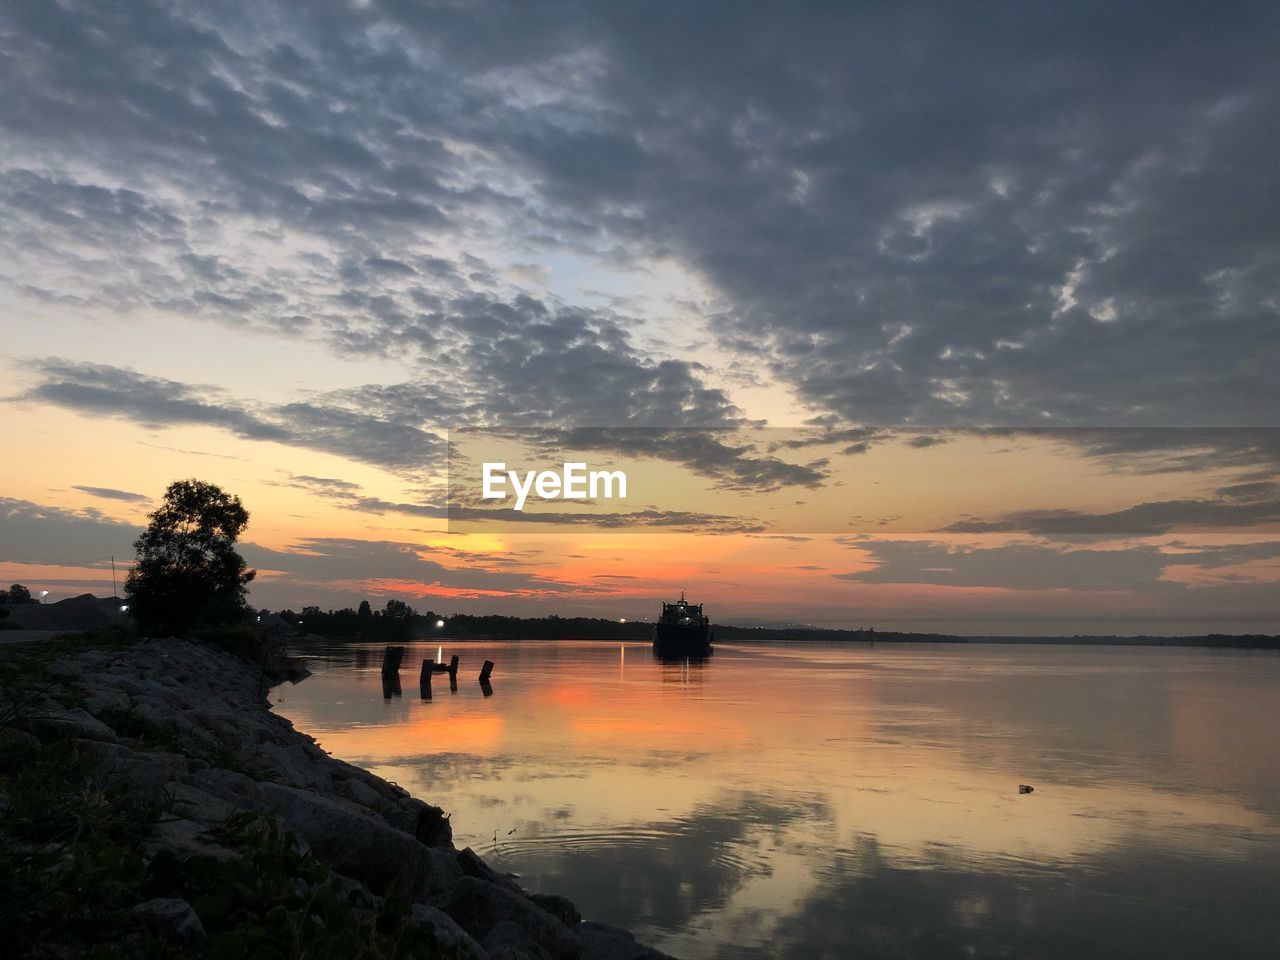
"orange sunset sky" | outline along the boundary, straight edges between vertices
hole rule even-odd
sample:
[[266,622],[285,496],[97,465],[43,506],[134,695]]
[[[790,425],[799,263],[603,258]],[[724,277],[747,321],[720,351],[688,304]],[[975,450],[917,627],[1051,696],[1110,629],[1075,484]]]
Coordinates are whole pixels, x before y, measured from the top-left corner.
[[[0,115],[0,396],[7,450],[0,462],[0,577],[56,598],[109,591],[131,560],[132,542],[169,481],[195,476],[239,495],[252,515],[242,552],[257,571],[250,602],[271,609],[401,598],[422,610],[649,618],[683,588],[720,623],[804,623],[986,634],[1277,632],[1280,628],[1280,340],[1277,329],[1273,98],[1245,64],[1149,64],[1152,83],[1090,85],[1036,53],[1038,33],[983,56],[896,61],[859,29],[804,34],[762,12],[759,28],[786,39],[775,60],[746,53],[769,45],[718,42],[723,24],[631,20],[616,12],[574,23],[515,10],[500,24],[458,9],[339,4],[279,17],[248,8],[216,17],[178,8],[143,19],[130,6],[22,8],[5,31],[14,86]],[[622,430],[582,452],[634,472],[628,501],[520,524],[445,511],[477,504],[464,457],[449,476],[446,441],[467,431],[513,431],[522,438],[578,427]],[[529,446],[523,468],[557,465],[560,446]],[[613,511],[605,528],[580,518]]]

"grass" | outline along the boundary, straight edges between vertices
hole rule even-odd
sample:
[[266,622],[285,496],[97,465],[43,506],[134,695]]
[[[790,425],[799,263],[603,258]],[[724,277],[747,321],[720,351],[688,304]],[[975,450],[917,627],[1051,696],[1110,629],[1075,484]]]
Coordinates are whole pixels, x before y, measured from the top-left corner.
[[[229,859],[200,856],[180,859],[164,849],[148,860],[142,853],[160,822],[172,816],[171,803],[145,804],[125,784],[102,777],[91,756],[65,730],[42,722],[41,706],[49,697],[64,705],[81,705],[84,692],[49,669],[49,662],[88,649],[118,649],[137,641],[126,632],[115,630],[0,650],[0,923],[6,956],[101,958],[141,954],[151,959],[190,956],[381,960],[448,957],[425,926],[406,922],[407,905],[370,898],[364,907],[351,903],[327,867],[300,849],[294,838],[266,813],[235,813],[212,831],[214,841],[236,854]],[[136,904],[157,897],[178,897],[191,903],[207,932],[207,941],[196,953],[184,953],[170,942],[149,938],[129,913]],[[100,718],[135,750],[182,753],[235,769],[233,756],[209,755],[209,745],[195,744],[176,727],[149,720],[128,709],[102,710]]]

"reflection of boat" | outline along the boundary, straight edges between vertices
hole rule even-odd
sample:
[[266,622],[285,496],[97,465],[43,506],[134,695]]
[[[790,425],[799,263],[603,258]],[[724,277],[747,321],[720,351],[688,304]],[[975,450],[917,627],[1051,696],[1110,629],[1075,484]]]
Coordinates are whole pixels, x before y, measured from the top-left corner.
[[661,616],[655,625],[654,638],[654,650],[660,657],[702,657],[710,654],[713,636],[708,617],[704,615],[702,605],[688,604],[682,591],[680,600],[674,603],[663,603]]

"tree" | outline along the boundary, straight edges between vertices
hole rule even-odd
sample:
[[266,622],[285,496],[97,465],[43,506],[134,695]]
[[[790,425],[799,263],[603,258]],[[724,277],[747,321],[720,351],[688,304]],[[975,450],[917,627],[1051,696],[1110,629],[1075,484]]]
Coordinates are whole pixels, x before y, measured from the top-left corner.
[[144,631],[156,635],[174,635],[195,627],[231,624],[246,620],[252,613],[246,601],[246,585],[256,576],[233,546],[250,519],[239,498],[228,494],[215,485],[193,479],[176,481],[167,488],[161,506],[150,515],[148,527],[135,543],[137,561],[124,583],[131,611]]
[[383,615],[391,619],[406,622],[412,619],[416,614],[412,607],[401,600],[393,598],[388,600]]
[[8,603],[13,604],[23,604],[32,602],[31,594],[28,588],[24,585],[16,583],[9,588],[7,596]]

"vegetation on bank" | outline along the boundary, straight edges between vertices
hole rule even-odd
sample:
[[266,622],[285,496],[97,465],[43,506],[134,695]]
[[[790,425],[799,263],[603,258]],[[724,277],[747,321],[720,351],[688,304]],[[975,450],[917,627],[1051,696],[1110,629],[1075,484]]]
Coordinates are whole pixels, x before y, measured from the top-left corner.
[[[407,904],[369,897],[363,909],[351,903],[349,882],[335,876],[270,817],[244,812],[231,813],[215,832],[219,846],[234,851],[233,857],[177,857],[163,846],[148,856],[149,842],[166,821],[176,819],[172,794],[155,803],[141,798],[125,782],[102,775],[96,749],[105,746],[60,717],[84,704],[84,691],[56,671],[58,662],[89,649],[122,649],[137,641],[130,630],[4,648],[0,653],[0,925],[5,932],[6,955],[40,957],[252,957],[377,958],[442,956],[430,929],[410,922]],[[178,755],[225,768],[232,760],[175,727],[128,711],[106,712],[115,740],[133,750],[156,755]],[[147,923],[146,905],[177,900],[192,906],[203,932],[198,941],[185,942],[180,934]]]

